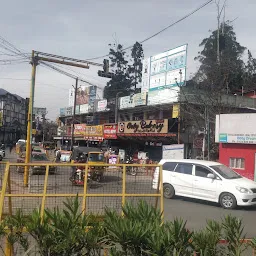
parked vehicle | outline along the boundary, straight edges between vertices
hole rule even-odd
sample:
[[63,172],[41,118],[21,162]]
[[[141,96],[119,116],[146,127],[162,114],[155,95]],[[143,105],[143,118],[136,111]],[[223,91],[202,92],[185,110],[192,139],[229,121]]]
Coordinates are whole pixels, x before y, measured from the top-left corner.
[[[40,166],[41,163],[48,164],[46,163],[51,163],[46,154],[41,152],[32,152],[31,157],[31,162],[36,164],[35,166],[31,166],[30,169],[31,174],[45,174],[46,168],[46,166]],[[17,160],[17,163],[25,163],[25,153],[21,154]],[[52,174],[56,172],[56,166],[50,166],[49,169],[49,174]],[[22,173],[23,173],[25,168],[22,166],[17,166],[17,172]]]
[[[162,159],[159,164],[163,166],[163,192],[165,198],[173,198],[175,195],[193,198],[220,203],[223,208],[230,209],[235,208],[237,205],[242,206],[247,206],[256,205],[256,182],[243,177],[228,167],[219,163],[209,161],[186,159],[187,160]],[[154,174],[153,184],[153,188],[157,190],[159,177],[159,167],[157,167]]]

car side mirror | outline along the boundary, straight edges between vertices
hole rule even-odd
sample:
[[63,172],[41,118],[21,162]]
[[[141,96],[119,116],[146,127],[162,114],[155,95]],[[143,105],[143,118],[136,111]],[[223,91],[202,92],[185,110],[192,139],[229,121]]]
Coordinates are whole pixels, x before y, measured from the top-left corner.
[[215,178],[214,174],[210,173],[207,175],[207,178],[214,179],[215,179]]

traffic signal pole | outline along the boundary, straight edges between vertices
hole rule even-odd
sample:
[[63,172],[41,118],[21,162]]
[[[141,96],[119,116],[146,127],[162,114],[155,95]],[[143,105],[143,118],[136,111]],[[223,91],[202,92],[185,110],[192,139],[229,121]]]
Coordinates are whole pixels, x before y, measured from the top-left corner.
[[[35,58],[35,54],[33,49],[32,54],[32,58],[31,62],[32,66],[31,83],[30,92],[29,102],[28,115],[27,132],[26,149],[25,165],[26,164],[28,164],[30,162],[31,158],[31,150],[32,130],[32,121],[33,109],[34,93],[35,85],[36,71],[37,61]],[[25,166],[24,175],[24,185],[27,186],[28,186],[28,182],[29,166]]]

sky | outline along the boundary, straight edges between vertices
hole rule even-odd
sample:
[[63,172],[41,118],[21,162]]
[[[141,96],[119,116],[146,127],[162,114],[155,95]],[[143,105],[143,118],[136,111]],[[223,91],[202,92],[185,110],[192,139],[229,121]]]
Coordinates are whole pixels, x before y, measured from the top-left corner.
[[[125,46],[129,46],[150,36],[181,18],[207,1],[203,0],[116,0],[78,0],[74,1],[62,0],[50,0],[38,1],[26,0],[22,1],[16,0],[0,0],[0,36],[9,41],[24,53],[29,53],[33,50],[86,60],[92,58],[108,54],[110,43],[117,42]],[[199,65],[194,59],[200,50],[199,43],[210,34],[210,30],[216,29],[217,23],[217,12],[216,5],[212,3],[181,22],[143,44],[145,58],[188,43],[187,80],[196,72]],[[59,108],[68,106],[68,91],[75,84],[75,80],[38,65],[37,69],[34,107],[47,107],[47,118],[55,120],[59,113]],[[225,11],[225,20],[231,20],[239,43],[252,51],[252,55],[256,57],[256,35],[254,27],[256,22],[255,10],[256,0],[227,0]],[[31,65],[27,63],[6,63],[0,62],[0,87],[24,97],[29,97],[31,73]],[[90,69],[72,68],[76,74],[101,88],[105,86],[107,80],[97,76],[98,67],[90,65]],[[5,51],[0,47],[0,61],[10,58],[1,54]],[[71,72],[70,67],[62,66],[66,71]],[[93,62],[102,63],[102,59],[97,59]],[[78,85],[87,85],[83,82]],[[225,0],[220,0],[221,5]]]

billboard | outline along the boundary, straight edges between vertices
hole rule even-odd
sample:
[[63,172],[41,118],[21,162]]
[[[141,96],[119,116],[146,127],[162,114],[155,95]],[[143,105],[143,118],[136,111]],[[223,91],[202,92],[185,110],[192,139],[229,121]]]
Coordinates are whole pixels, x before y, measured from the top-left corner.
[[48,114],[47,113],[47,112],[46,108],[42,108],[34,107],[33,110],[33,114],[36,116],[40,116]]
[[89,111],[89,104],[82,104],[84,105],[80,105],[80,114],[88,113]]
[[104,135],[104,139],[117,139],[117,124],[104,124],[103,133]]
[[66,116],[66,108],[60,108],[60,116]]
[[85,130],[86,124],[75,124],[74,127],[74,135],[77,136],[84,136],[85,132]]
[[143,93],[138,93],[133,95],[121,97],[119,99],[119,109],[123,109],[132,108],[136,106],[142,106],[147,104],[147,92],[141,92]]
[[165,159],[184,159],[184,144],[174,144],[172,145],[163,145],[162,148],[162,158]]
[[142,83],[141,91],[160,90],[167,88],[171,88],[171,87],[184,84],[186,77],[187,48],[187,44],[180,46],[170,50],[153,56],[147,59],[143,59]]
[[177,87],[168,88],[160,90],[150,90],[148,93],[147,105],[152,105],[165,104],[169,103],[178,102],[180,88],[176,86]]
[[70,116],[73,115],[73,107],[67,107],[66,110],[66,116]]
[[97,111],[99,112],[108,110],[107,109],[107,99],[104,99],[97,102]]
[[215,142],[222,143],[235,143],[252,144],[256,144],[256,133],[255,129],[256,119],[256,113],[245,113],[241,114],[224,114],[218,115],[216,116],[215,131]]
[[[96,100],[97,92],[97,87],[95,86],[81,86],[77,89],[76,100],[76,105],[83,105],[88,104],[88,108],[89,112],[93,112],[94,106],[94,101]],[[74,105],[75,89],[73,88],[69,90],[69,106],[73,106]]]
[[91,126],[84,124],[75,124],[74,127],[74,135],[79,136],[85,137],[92,136],[103,136],[103,126],[101,125],[97,125]]
[[122,136],[158,136],[162,134],[167,134],[168,132],[168,119],[165,119],[161,120],[145,120],[137,121],[119,122],[118,125],[118,134]]

